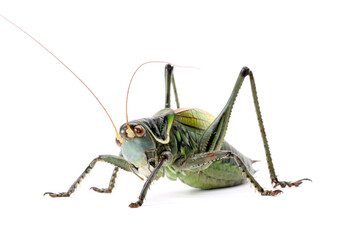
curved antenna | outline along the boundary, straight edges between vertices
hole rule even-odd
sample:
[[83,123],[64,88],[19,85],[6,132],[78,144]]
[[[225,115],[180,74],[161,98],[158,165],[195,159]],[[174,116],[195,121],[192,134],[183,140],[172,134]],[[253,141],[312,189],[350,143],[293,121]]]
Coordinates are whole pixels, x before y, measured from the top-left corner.
[[135,135],[131,129],[129,124],[128,117],[128,98],[131,84],[138,70],[142,67],[147,64],[153,63],[157,63],[168,64],[178,67],[185,68],[190,68],[199,69],[198,67],[190,66],[185,66],[173,64],[169,62],[165,61],[150,61],[142,63],[140,66],[139,65],[133,74],[129,83],[127,92],[126,101],[126,114],[127,132],[129,136],[130,134],[130,137]]
[[0,14],[0,16],[6,20],[8,22],[17,28],[29,37],[38,44],[44,49],[58,61],[68,70],[84,85],[97,101],[101,106],[109,118],[115,130],[116,134],[116,138],[118,139],[121,137],[118,133],[115,125],[107,110],[106,109],[97,97],[92,91],[76,74],[65,64],[55,55],[42,44],[39,41],[29,34],[24,30],[7,18]]

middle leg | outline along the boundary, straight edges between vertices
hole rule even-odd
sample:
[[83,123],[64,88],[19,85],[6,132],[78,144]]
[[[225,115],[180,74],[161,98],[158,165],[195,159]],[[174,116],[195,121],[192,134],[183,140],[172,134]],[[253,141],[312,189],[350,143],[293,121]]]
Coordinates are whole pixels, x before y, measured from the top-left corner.
[[255,179],[252,174],[247,167],[246,164],[242,158],[236,154],[230,151],[224,151],[218,150],[220,151],[215,151],[196,154],[191,156],[179,163],[179,167],[180,171],[191,171],[198,172],[202,171],[211,164],[218,161],[231,158],[235,160],[238,166],[242,173],[246,178],[255,188],[261,195],[266,196],[273,196],[277,195],[283,191],[279,190],[265,190]]

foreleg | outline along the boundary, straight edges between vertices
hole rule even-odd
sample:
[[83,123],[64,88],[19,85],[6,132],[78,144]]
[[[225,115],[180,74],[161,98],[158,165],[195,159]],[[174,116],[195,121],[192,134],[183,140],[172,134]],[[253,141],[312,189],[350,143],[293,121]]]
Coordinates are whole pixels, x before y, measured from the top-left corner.
[[69,197],[75,190],[80,183],[93,168],[98,161],[102,161],[105,162],[112,164],[116,166],[113,173],[112,178],[110,178],[114,181],[111,181],[109,186],[112,190],[114,183],[115,185],[115,179],[117,171],[116,169],[120,168],[126,171],[132,171],[132,166],[124,159],[119,156],[107,155],[100,155],[99,157],[94,159],[85,170],[78,178],[70,187],[67,192],[63,192],[57,193],[47,192],[43,194],[45,195],[49,195],[52,197]]
[[97,192],[102,193],[111,193],[115,185],[115,182],[117,174],[119,170],[119,167],[115,167],[112,174],[109,184],[108,188],[101,188],[93,187],[89,188]]
[[166,151],[159,156],[159,162],[158,164],[151,174],[147,179],[145,183],[139,196],[139,200],[134,203],[132,203],[128,206],[131,208],[137,208],[141,206],[142,205],[145,198],[148,190],[151,184],[157,175],[163,164],[163,163],[171,158],[171,153]]

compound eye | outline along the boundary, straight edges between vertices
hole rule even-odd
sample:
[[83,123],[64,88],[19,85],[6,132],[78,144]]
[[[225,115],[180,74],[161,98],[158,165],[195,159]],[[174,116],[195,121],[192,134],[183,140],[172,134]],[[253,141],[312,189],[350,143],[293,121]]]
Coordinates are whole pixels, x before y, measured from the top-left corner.
[[145,130],[143,126],[139,125],[138,125],[134,127],[134,131],[137,137],[143,137],[145,133]]

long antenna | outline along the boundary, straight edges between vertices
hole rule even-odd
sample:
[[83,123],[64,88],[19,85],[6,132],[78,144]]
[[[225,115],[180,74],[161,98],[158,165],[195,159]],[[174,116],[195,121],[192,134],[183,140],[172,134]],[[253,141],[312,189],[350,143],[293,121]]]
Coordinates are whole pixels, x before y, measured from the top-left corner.
[[101,106],[109,118],[115,130],[117,139],[119,138],[119,134],[118,133],[115,125],[107,110],[106,109],[97,97],[87,85],[64,63],[55,55],[42,44],[36,39],[24,30],[7,18],[0,14],[1,17],[11,24],[17,28],[29,37],[38,44],[50,54],[58,61],[68,70],[84,85],[97,101]]

